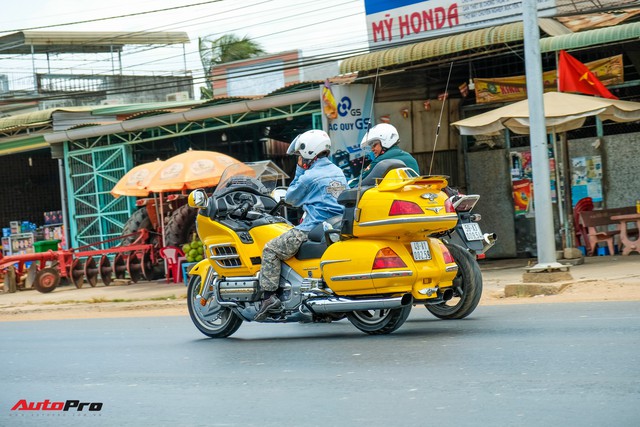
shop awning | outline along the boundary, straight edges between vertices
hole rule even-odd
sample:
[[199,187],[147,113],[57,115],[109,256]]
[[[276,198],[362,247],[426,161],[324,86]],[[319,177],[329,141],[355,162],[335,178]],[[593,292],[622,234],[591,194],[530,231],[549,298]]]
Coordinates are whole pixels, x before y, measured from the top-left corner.
[[63,53],[105,53],[122,51],[124,45],[185,44],[190,42],[187,32],[103,32],[93,31],[89,32],[75,31],[23,31],[0,36],[0,54]]
[[[523,23],[513,23],[505,25],[493,27],[421,42],[399,47],[387,49],[346,59],[340,64],[340,73],[347,73],[373,70],[446,56],[476,49],[484,49],[484,52],[489,53],[505,44],[524,41]],[[640,22],[626,24],[575,33],[547,37],[540,40],[541,52],[549,52],[572,49],[640,38]]]
[[13,138],[3,138],[0,143],[0,156],[32,151],[45,148],[49,148],[49,144],[45,140],[44,135],[33,135],[29,136],[25,136]]
[[346,59],[340,64],[340,73],[342,74],[360,71],[376,70],[376,69],[450,55],[456,53],[501,44],[522,41],[524,38],[523,23],[512,23],[504,25],[486,28],[469,32],[425,41],[404,46],[387,49]]
[[540,48],[541,52],[551,52],[563,50],[567,50],[628,40],[636,38],[640,38],[640,21],[632,23],[597,29],[545,38],[540,40]]

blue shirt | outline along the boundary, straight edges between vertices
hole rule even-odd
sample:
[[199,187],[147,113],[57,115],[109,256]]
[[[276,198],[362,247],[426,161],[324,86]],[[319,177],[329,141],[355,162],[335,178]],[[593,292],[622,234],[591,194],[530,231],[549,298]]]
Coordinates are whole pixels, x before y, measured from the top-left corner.
[[343,171],[332,163],[326,156],[315,161],[310,168],[306,170],[297,165],[295,176],[288,189],[285,198],[287,203],[295,207],[302,207],[306,215],[302,223],[295,226],[302,231],[309,232],[317,225],[330,218],[344,213],[344,207],[337,202],[338,195],[347,188],[347,183]]

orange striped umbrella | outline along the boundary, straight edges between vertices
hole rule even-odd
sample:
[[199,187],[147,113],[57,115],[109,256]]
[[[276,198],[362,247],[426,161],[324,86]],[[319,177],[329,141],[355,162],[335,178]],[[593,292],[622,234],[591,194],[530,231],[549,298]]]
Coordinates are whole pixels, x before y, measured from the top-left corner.
[[187,189],[192,189],[204,187],[212,187],[218,184],[220,177],[227,166],[242,163],[230,156],[218,152],[194,150],[190,150],[186,152],[165,160],[161,166],[151,178],[146,187],[149,191],[158,192],[180,191]]
[[151,179],[157,172],[164,163],[164,162],[160,160],[155,161],[137,166],[128,171],[116,184],[111,191],[111,193],[114,197],[125,196],[132,196],[143,197],[149,195],[150,191],[147,187]]

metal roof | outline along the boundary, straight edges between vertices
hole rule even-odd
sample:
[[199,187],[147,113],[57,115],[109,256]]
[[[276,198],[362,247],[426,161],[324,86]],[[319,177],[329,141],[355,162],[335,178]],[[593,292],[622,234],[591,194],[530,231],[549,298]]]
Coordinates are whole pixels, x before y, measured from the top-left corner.
[[628,40],[640,37],[640,21],[632,23],[603,28],[546,38],[540,40],[540,48],[541,52],[552,52],[562,50],[569,50],[584,47]]
[[425,41],[404,46],[387,49],[346,59],[340,64],[340,74],[349,73],[359,71],[375,70],[380,68],[434,58],[469,50],[484,48],[494,45],[522,41],[524,37],[523,23],[512,23],[504,25],[497,26]]
[[189,100],[185,101],[153,102],[130,104],[126,104],[103,106],[93,107],[92,111],[92,115],[98,116],[105,115],[121,115],[132,114],[152,110],[169,110],[191,108],[201,104],[205,101],[199,100]]
[[[12,151],[22,140],[26,141],[24,151],[42,148],[31,144],[31,136],[26,132],[34,133],[53,126],[53,132],[57,133],[69,130],[76,130],[91,125],[107,126],[117,124],[124,120],[136,122],[143,118],[174,116],[182,113],[198,115],[198,111],[219,107],[223,109],[227,105],[232,107],[241,106],[240,110],[244,111],[247,105],[254,103],[258,105],[262,104],[261,100],[267,100],[266,105],[271,97],[282,98],[286,95],[292,95],[292,99],[296,99],[296,94],[317,90],[320,82],[306,82],[288,86],[275,91],[265,96],[239,97],[220,97],[205,101],[197,100],[97,106],[61,107],[10,116],[0,119],[0,155],[7,154],[14,152],[4,148],[6,142]],[[54,125],[54,114],[57,118]],[[183,121],[179,118],[176,122]]]
[[0,156],[1,156],[31,151],[45,148],[49,148],[49,144],[45,140],[43,135],[34,135],[27,137],[7,138],[3,138],[0,144]]
[[0,131],[3,131],[7,129],[21,128],[25,129],[31,127],[44,125],[51,122],[52,118],[52,114],[56,111],[67,111],[71,112],[84,111],[90,111],[96,107],[83,106],[78,107],[71,107],[55,108],[20,114],[3,118],[0,118]]
[[[493,27],[421,42],[399,47],[383,50],[346,59],[340,65],[340,72],[345,73],[381,69],[386,67],[441,57],[465,51],[484,48],[490,51],[490,46],[523,41],[523,23],[513,23],[505,25]],[[584,47],[640,38],[640,22],[635,22],[615,26],[543,38],[540,40],[541,52],[550,52],[562,50],[569,50]]]
[[122,51],[124,45],[153,45],[184,44],[190,41],[186,32],[84,32],[62,31],[22,31],[0,37],[0,54],[58,53],[93,53]]

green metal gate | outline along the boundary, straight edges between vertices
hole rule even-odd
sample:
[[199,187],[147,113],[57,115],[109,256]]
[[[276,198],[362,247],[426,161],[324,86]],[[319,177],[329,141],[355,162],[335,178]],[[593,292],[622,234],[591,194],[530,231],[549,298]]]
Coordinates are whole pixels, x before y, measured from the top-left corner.
[[73,151],[68,151],[68,144],[65,144],[65,163],[67,190],[70,198],[69,203],[69,227],[71,247],[90,245],[96,249],[106,249],[119,243],[118,241],[100,245],[96,243],[121,235],[122,229],[134,208],[134,200],[130,197],[113,197],[109,192],[118,181],[132,166],[131,147],[127,145],[98,147]]

